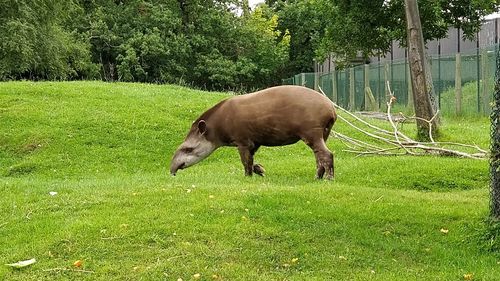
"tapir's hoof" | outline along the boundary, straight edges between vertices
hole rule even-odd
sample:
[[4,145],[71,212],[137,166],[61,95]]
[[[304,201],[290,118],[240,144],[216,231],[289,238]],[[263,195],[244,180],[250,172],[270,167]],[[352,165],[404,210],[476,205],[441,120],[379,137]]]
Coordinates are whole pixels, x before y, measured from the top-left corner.
[[265,170],[262,165],[258,164],[254,164],[256,165],[253,165],[253,171],[254,173],[259,175],[260,176],[264,176]]

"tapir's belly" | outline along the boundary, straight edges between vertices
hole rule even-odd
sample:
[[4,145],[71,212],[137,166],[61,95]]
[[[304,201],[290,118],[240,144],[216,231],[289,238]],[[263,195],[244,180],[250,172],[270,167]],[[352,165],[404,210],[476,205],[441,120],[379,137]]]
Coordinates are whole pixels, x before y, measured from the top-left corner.
[[235,135],[230,137],[231,141],[230,140],[230,145],[237,146],[241,144],[250,144],[262,146],[281,146],[293,144],[297,142],[302,138],[294,134],[267,134],[264,132],[260,132],[255,134],[243,134]]
[[297,142],[301,139],[300,134],[300,130],[281,124],[273,124],[257,122],[250,122],[246,124],[240,124],[239,128],[233,131],[233,140],[235,140],[236,144],[241,143],[250,143],[262,146],[280,146],[293,144]]
[[293,144],[299,141],[301,139],[297,137],[289,137],[291,138],[281,139],[271,139],[261,140],[255,141],[255,143],[259,144],[263,146],[280,146]]

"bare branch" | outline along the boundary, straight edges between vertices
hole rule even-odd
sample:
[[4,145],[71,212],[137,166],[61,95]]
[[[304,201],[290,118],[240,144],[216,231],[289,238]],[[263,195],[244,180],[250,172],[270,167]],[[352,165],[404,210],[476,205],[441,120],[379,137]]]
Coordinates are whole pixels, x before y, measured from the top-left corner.
[[[391,114],[392,105],[396,100],[390,89],[389,82],[388,87],[390,95],[387,105],[387,112],[388,120],[393,129],[392,132],[371,124],[333,102],[334,107],[339,110],[338,118],[357,131],[369,137],[368,140],[372,142],[357,139],[338,132],[331,133],[339,139],[349,148],[343,151],[354,153],[358,156],[371,155],[384,155],[388,156],[407,155],[419,156],[428,155],[449,156],[474,159],[486,159],[488,156],[488,152],[475,145],[464,144],[451,142],[437,142],[433,139],[432,132],[432,124],[435,118],[437,118],[439,111],[429,120],[416,117],[407,117],[402,114],[403,119],[397,123],[404,124],[405,121],[413,119],[427,122],[429,125],[429,135],[431,142],[419,142],[412,139],[399,131],[398,126],[394,121]],[[373,131],[364,130],[346,118],[348,117],[353,118]],[[461,151],[465,149],[470,150],[475,150],[475,153]],[[445,146],[452,146],[457,149],[446,148]],[[391,147],[383,147],[388,145]],[[459,151],[458,148],[463,148]]]

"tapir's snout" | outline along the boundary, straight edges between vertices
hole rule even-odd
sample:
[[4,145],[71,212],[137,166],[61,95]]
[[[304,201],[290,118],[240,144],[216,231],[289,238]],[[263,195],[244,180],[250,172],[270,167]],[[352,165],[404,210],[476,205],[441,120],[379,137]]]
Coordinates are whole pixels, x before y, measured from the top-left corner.
[[172,165],[171,164],[170,171],[171,176],[175,176],[178,169]]
[[174,177],[179,169],[183,169],[185,167],[185,163],[180,163],[176,160],[175,156],[174,159],[172,161],[170,168],[170,174]]

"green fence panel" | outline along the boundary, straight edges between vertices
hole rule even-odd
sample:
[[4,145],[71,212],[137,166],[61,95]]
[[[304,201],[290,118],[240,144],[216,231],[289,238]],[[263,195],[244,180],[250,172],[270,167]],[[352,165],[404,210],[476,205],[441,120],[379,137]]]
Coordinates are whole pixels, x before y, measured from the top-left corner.
[[408,74],[407,69],[407,64],[404,60],[402,61],[394,61],[391,66],[391,89],[393,94],[396,98],[396,103],[401,106],[406,106],[408,102],[408,93],[407,78]]
[[333,77],[331,73],[326,73],[328,74],[324,74],[319,77],[319,86],[320,86],[322,91],[324,92],[326,96],[332,100],[333,100],[333,85],[332,83]]
[[338,105],[344,108],[348,108],[349,98],[349,85],[348,74],[348,70],[342,70],[337,72],[337,81],[338,81],[337,85]]
[[[315,73],[302,73],[283,80],[283,84],[292,84],[305,86],[314,89],[317,82],[330,99],[334,99],[334,87],[337,94],[335,102],[345,108],[349,108],[351,78],[354,83],[354,106],[351,110],[365,110],[365,81],[365,75],[369,75],[368,80],[370,88],[382,111],[386,110],[386,103],[388,99],[386,91],[386,78],[397,100],[396,106],[404,108],[409,105],[411,90],[409,70],[407,59],[395,61],[374,63],[369,65],[367,73],[364,65],[353,66],[352,68],[338,69],[333,73],[322,74],[316,78]],[[497,65],[496,60],[499,46],[491,46],[483,49],[461,54],[461,66],[460,71],[462,99],[462,115],[489,115],[493,98],[494,75]],[[456,115],[455,75],[456,71],[456,55],[450,56],[433,56],[430,60],[431,72],[436,99],[442,115]]]
[[313,89],[315,88],[315,73],[305,73],[305,81],[303,81],[303,86]]

